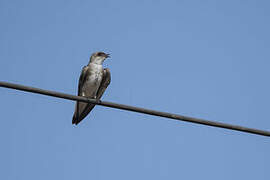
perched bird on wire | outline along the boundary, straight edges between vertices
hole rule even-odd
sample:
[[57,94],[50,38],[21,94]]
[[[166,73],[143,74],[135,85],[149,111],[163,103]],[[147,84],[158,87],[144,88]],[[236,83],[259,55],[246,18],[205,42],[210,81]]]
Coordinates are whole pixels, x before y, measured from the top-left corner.
[[[110,55],[103,52],[94,52],[90,58],[88,65],[83,67],[79,80],[78,91],[78,96],[82,96],[95,99],[100,99],[106,89],[110,83],[111,79],[111,77],[109,69],[107,68],[104,69],[102,65],[105,59],[109,57],[110,57]],[[71,123],[76,125],[84,119],[94,107],[96,105],[89,103],[81,102],[77,101],[76,103],[75,110],[72,121],[73,122]]]

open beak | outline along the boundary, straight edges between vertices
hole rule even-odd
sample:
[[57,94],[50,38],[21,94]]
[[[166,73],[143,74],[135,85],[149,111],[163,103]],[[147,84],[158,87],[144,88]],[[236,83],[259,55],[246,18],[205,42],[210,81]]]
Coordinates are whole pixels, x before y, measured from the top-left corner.
[[106,58],[110,58],[110,54],[106,54]]

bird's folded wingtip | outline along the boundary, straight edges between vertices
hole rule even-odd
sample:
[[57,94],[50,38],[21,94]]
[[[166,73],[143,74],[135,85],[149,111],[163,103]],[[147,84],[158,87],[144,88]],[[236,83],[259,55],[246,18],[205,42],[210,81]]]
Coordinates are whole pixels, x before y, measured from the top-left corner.
[[77,125],[78,123],[78,121],[76,117],[74,115],[72,119],[72,124],[73,124]]

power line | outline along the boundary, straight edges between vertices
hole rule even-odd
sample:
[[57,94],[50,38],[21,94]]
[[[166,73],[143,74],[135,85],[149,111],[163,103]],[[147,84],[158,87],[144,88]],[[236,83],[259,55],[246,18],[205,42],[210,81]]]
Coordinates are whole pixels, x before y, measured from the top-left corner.
[[222,123],[214,121],[210,121],[202,119],[185,116],[170,113],[157,111],[143,108],[137,107],[121,104],[110,102],[93,99],[90,99],[85,97],[72,95],[53,91],[45,90],[37,88],[10,83],[6,82],[1,82],[0,80],[0,87],[2,87],[14,89],[40,94],[71,100],[84,102],[88,103],[92,103],[98,105],[114,108],[119,109],[130,111],[147,114],[157,116],[183,121],[211,126],[216,127],[222,128],[249,133],[265,136],[270,136],[270,131],[261,130],[257,129],[249,128],[241,126]]

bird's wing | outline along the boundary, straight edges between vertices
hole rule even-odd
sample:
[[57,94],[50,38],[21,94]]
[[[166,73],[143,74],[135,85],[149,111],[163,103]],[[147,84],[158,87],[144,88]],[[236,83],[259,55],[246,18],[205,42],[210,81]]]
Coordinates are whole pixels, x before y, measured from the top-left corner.
[[[88,103],[83,103],[83,105],[79,106],[78,105],[79,104],[81,104],[81,102],[77,102],[77,106],[77,110],[82,108],[83,109],[80,114],[77,114],[78,115],[74,118],[73,116],[73,121],[72,123],[77,125],[80,121],[84,119],[88,114],[95,106],[95,104]],[[97,99],[100,99],[108,86],[109,85],[111,80],[111,76],[110,72],[108,68],[104,68],[106,69],[103,69],[103,73],[102,80],[96,95]],[[76,113],[76,109],[75,112]],[[75,114],[74,115],[75,117]]]
[[97,99],[100,99],[108,86],[110,84],[111,80],[111,76],[110,72],[108,68],[104,68],[106,69],[103,69],[103,77],[99,88],[97,92]]
[[[72,124],[75,124],[79,123],[81,115],[81,114],[86,107],[87,105],[87,103],[77,101],[76,103],[75,110],[72,121]],[[82,96],[82,87],[86,79],[87,74],[88,66],[84,66],[81,73],[79,80],[78,89],[78,96]]]

